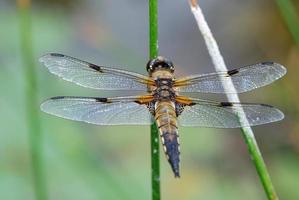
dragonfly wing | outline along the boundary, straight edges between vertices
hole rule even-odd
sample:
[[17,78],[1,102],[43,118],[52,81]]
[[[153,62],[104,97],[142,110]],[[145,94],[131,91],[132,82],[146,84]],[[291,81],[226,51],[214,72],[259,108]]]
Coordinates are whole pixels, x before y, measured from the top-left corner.
[[148,77],[140,74],[123,70],[101,66],[98,66],[75,58],[60,54],[52,53],[41,57],[39,60],[41,62],[48,68],[51,73],[57,75],[65,80],[70,81],[82,86],[95,89],[114,90],[141,90],[146,91],[148,86],[154,84],[152,80]]
[[[203,127],[226,128],[234,128],[241,127],[240,119],[242,119],[246,126],[252,126],[270,123],[284,119],[284,114],[278,109],[268,105],[262,104],[239,103],[221,102],[215,102],[198,99],[189,99],[193,102],[185,106],[183,111],[178,118],[180,124],[184,126],[198,126]],[[244,120],[244,116],[239,117],[237,113],[241,110],[243,110],[245,114],[246,120]]]
[[[45,101],[41,106],[41,110],[47,113],[60,117],[72,120],[81,121],[93,124],[100,125],[147,125],[151,124],[151,115],[146,105],[142,101],[146,98],[140,97],[129,97],[109,98],[67,97],[55,97]],[[150,99],[150,95],[146,101]]]
[[220,72],[201,75],[197,75],[191,76],[184,78],[179,79],[175,81],[174,87],[177,87],[178,92],[191,92],[214,93],[228,93],[224,89],[222,82],[229,82],[231,78],[237,93],[241,93],[249,91],[269,84],[280,78],[286,74],[286,69],[281,65],[276,63],[270,62],[261,63],[244,67],[237,69],[232,70],[225,72]]

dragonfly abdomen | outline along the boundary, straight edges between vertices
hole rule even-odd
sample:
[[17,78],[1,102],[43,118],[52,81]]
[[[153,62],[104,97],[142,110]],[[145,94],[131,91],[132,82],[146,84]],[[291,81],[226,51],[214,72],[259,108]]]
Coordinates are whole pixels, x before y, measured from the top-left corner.
[[175,175],[175,177],[179,177],[180,176],[179,171],[180,154],[179,147],[179,138],[177,124],[176,112],[175,111],[174,104],[170,101],[164,101],[162,102],[157,102],[155,107],[156,107],[155,117],[160,134],[165,154],[170,164]]

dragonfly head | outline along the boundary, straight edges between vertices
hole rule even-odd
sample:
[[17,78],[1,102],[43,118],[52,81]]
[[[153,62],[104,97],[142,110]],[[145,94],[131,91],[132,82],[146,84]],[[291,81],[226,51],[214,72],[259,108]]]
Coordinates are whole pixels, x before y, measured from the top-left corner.
[[173,63],[169,60],[168,60],[161,56],[157,56],[159,57],[152,59],[147,63],[147,67],[146,67],[148,72],[151,74],[157,70],[166,70],[171,72],[172,74],[174,71],[174,67]]

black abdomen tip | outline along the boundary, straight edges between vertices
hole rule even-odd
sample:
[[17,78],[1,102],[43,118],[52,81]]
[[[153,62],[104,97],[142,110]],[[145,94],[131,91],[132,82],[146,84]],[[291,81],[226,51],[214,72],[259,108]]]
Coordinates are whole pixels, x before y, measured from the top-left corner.
[[179,168],[180,159],[179,156],[180,155],[179,148],[178,137],[177,133],[171,133],[167,132],[163,134],[162,135],[164,141],[164,145],[163,143],[165,149],[164,149],[168,159],[168,161],[170,164],[175,177],[178,178],[180,177]]
[[180,175],[179,171],[174,171],[174,174],[175,178],[180,178]]

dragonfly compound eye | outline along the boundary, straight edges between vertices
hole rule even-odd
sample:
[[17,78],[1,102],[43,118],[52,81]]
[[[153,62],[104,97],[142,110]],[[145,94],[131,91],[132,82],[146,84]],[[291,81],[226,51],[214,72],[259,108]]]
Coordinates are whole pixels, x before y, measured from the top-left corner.
[[153,73],[155,71],[160,69],[161,70],[167,70],[173,73],[174,71],[174,67],[173,63],[169,60],[165,59],[164,57],[158,56],[157,58],[150,60],[147,64],[147,70],[149,73]]

